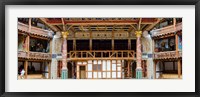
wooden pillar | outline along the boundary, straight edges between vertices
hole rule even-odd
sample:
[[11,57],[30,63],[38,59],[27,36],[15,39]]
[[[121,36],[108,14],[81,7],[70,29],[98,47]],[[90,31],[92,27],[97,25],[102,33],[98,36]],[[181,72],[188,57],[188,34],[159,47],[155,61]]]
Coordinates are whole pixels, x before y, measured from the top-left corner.
[[25,79],[27,79],[28,71],[28,62],[29,61],[25,60],[24,65],[25,75]]
[[31,19],[33,18],[29,18],[29,23],[28,21],[29,25],[28,32],[31,32],[31,21],[32,23]]
[[128,37],[128,50],[131,50],[131,42],[130,35],[131,33],[129,31],[128,35],[129,39]]
[[51,62],[48,62],[48,79],[51,79]]
[[114,50],[114,32],[112,32],[112,38],[111,42],[112,46],[112,50]]
[[90,52],[92,49],[92,32],[90,32],[90,36],[89,45]]
[[[30,38],[29,34],[26,38],[26,52],[29,52],[30,50]],[[29,23],[28,32],[31,32],[31,18],[29,18],[29,22],[27,23]],[[28,53],[28,55],[29,55],[29,54]]]
[[[176,55],[178,58],[178,34],[176,33],[175,38],[175,45]],[[174,32],[176,32],[176,19],[177,18],[173,18],[173,19]]]
[[178,57],[178,35],[176,33],[175,37],[175,41],[176,51],[176,57]]
[[114,39],[112,37],[112,50],[114,50]]
[[25,39],[26,39],[26,44],[25,42],[26,46],[25,45],[26,48],[26,52],[29,52],[30,50],[30,36],[28,34]]
[[131,39],[128,39],[128,50],[131,50]]
[[156,79],[156,69],[157,61],[154,61],[154,79]]
[[91,52],[92,49],[92,39],[90,37],[89,44],[89,48]]
[[49,42],[49,53],[52,53],[52,44],[53,46],[52,38]]
[[181,78],[181,67],[182,69],[181,65],[181,61],[182,60],[178,59],[178,78]]
[[128,70],[127,68],[128,72],[128,79],[130,76],[130,60],[128,60]]
[[73,42],[73,49],[75,52],[76,48],[76,39],[74,37]]

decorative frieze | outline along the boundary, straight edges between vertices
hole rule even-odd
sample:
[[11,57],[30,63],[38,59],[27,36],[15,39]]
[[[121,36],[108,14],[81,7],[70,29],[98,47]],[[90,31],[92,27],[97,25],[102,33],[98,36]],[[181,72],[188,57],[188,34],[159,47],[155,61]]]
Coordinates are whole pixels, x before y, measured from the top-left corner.
[[[112,32],[92,32],[91,35],[92,35],[91,38],[94,39],[111,39],[112,37]],[[130,36],[128,34],[130,33],[126,32],[114,32],[114,38],[117,39],[126,39]],[[75,38],[80,39],[86,39],[90,38],[90,33],[88,32],[76,32],[75,34]],[[69,38],[73,38],[71,37],[69,36]]]
[[111,38],[112,37],[112,33],[110,32],[93,32],[92,34],[92,38],[96,39],[97,38],[103,39],[107,38]]
[[28,54],[27,56],[27,52],[22,51],[18,51],[18,57],[21,58],[27,58]]
[[129,34],[128,36],[129,33],[127,32],[115,32],[114,35],[115,38],[128,38]]
[[51,60],[52,55],[49,53],[35,52],[29,52],[29,57],[27,58],[32,59],[40,59]]
[[90,38],[90,33],[88,32],[79,32],[75,33],[75,38]]
[[176,51],[166,51],[164,52],[155,52],[154,55],[154,59],[173,59],[177,58],[182,57],[182,53],[180,50],[177,56],[176,53]]

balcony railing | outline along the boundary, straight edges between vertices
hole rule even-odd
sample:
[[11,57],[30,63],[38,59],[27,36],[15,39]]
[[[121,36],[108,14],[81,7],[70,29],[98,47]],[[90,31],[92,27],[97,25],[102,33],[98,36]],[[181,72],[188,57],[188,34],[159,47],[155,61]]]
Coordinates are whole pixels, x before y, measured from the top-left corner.
[[21,58],[33,59],[46,60],[51,60],[52,56],[52,54],[51,53],[47,53],[35,52],[27,52],[19,51],[18,53],[18,57]]
[[29,52],[29,59],[50,59],[51,61],[52,55],[53,54],[48,53],[34,52]]
[[177,23],[179,24],[176,24],[175,28],[174,25],[167,26],[159,29],[153,30],[153,36],[159,36],[168,34],[173,33],[177,31],[180,31],[182,28],[182,23]]
[[18,29],[22,31],[27,32],[29,31],[29,26],[26,24],[18,22]]
[[154,55],[154,59],[172,59],[182,57],[182,53],[183,52],[179,51],[177,56],[176,54],[176,51],[168,51],[164,52],[155,52]]
[[104,50],[100,51],[70,51],[70,52],[69,56],[70,60],[80,60],[95,59],[93,60],[98,59],[125,59],[134,60],[135,58],[135,53],[134,51],[126,50],[117,50],[113,51],[107,50]]
[[27,52],[22,51],[18,51],[18,57],[23,58],[27,58],[28,56]]
[[50,33],[48,30],[40,29],[42,28],[33,27],[32,25],[31,30],[31,32],[30,33],[44,36],[48,37],[52,37],[51,31]]
[[47,37],[52,37],[52,35],[50,31],[49,30],[45,30],[37,27],[31,26],[30,32],[31,31],[30,33],[29,30],[29,25],[19,22],[18,23],[18,29],[25,32],[35,35],[37,35]]

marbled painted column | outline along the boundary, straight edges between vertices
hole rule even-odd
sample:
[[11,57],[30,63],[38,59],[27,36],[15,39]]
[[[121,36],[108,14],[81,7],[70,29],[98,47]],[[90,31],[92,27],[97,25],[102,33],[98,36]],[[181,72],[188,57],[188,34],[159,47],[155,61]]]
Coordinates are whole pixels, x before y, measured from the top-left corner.
[[147,72],[147,78],[152,79],[153,79],[154,75],[153,66],[153,58],[149,56],[149,55],[153,54],[153,42],[151,37],[149,33],[148,35],[148,31],[143,31],[142,34],[143,37],[141,37],[142,49],[142,53],[147,53],[148,55],[148,58],[144,60],[146,60]]
[[52,57],[51,64],[51,77],[49,78],[53,79],[57,79],[58,78],[57,74],[58,70],[57,66],[58,68],[58,60],[56,56],[55,55],[62,53],[61,52],[61,44],[62,46],[61,41],[61,37],[60,32],[56,32],[56,35],[54,35],[50,49],[51,48],[52,49],[52,53],[54,56]]
[[135,32],[137,40],[136,41],[136,47],[137,45],[136,50],[136,60],[137,64],[136,71],[136,79],[141,79],[142,77],[142,69],[141,64],[142,58],[141,45],[141,39],[142,31],[137,31]]
[[68,74],[67,63],[67,40],[68,32],[62,32],[63,39],[62,50],[62,71],[61,78],[63,79],[67,79],[68,78]]

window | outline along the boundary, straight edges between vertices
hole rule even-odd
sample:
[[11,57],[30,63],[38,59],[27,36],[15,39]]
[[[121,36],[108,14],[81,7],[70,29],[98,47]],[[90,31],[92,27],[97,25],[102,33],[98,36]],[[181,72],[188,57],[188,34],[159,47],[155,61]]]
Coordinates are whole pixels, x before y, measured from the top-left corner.
[[93,67],[93,71],[102,71],[102,65],[100,64],[94,64]]

